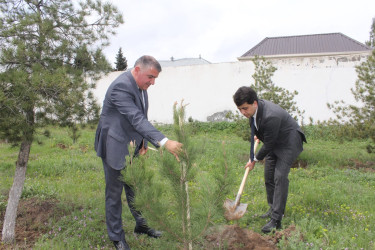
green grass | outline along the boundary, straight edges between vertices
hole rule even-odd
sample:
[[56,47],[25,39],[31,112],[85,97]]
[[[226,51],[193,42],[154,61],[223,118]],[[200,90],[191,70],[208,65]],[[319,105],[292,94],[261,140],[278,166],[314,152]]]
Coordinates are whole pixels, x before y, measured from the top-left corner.
[[[375,249],[375,155],[366,153],[366,146],[369,141],[355,140],[348,142],[329,141],[308,138],[308,143],[304,145],[305,151],[299,156],[299,160],[308,164],[306,168],[293,168],[289,176],[290,182],[289,194],[285,217],[282,222],[284,229],[292,225],[296,227],[295,234],[279,243],[281,249]],[[36,197],[42,199],[55,198],[60,201],[59,206],[64,212],[63,216],[51,218],[48,225],[50,231],[41,237],[33,249],[67,249],[112,248],[106,232],[104,209],[104,175],[100,158],[96,157],[93,147],[95,130],[87,128],[83,132],[77,143],[73,144],[66,130],[51,128],[51,138],[38,136],[38,142],[32,145],[23,194],[23,198]],[[222,143],[224,140],[228,166],[237,180],[232,184],[233,193],[227,198],[234,199],[244,172],[243,166],[248,158],[249,144],[230,132],[211,131],[207,129],[205,133],[197,132],[191,138],[192,143],[203,152],[196,160],[197,168],[208,172],[219,164],[222,153]],[[258,233],[267,220],[257,217],[267,210],[266,199],[263,176],[263,166],[259,164],[249,175],[241,201],[248,204],[247,214],[235,223]],[[0,147],[0,212],[5,211],[8,192],[11,187],[19,148],[2,143]],[[135,223],[126,205],[124,205],[123,217],[127,240],[133,249],[175,249],[174,242],[150,239],[146,237],[136,240],[132,234]],[[149,150],[148,162],[154,162],[158,154]],[[169,137],[173,139],[171,127],[161,127]],[[222,218],[214,223],[231,224]],[[158,168],[157,163],[154,168]]]

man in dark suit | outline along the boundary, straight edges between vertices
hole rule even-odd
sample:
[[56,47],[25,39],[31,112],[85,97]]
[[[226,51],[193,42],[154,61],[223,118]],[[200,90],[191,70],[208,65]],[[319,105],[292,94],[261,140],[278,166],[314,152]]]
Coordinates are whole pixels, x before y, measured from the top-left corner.
[[170,140],[154,127],[147,119],[148,103],[147,88],[155,84],[155,80],[161,71],[161,67],[158,61],[150,56],[143,56],[136,61],[133,69],[122,74],[112,82],[107,91],[104,99],[102,111],[96,133],[95,144],[96,155],[102,158],[105,176],[106,187],[105,192],[106,221],[108,234],[117,249],[130,249],[126,241],[121,219],[122,209],[121,195],[124,188],[125,190],[126,198],[131,212],[136,221],[134,233],[139,234],[146,234],[151,237],[157,238],[161,236],[161,232],[155,230],[148,227],[140,212],[133,207],[134,193],[131,187],[121,180],[121,170],[125,168],[125,158],[129,153],[128,148],[129,144],[135,144],[135,155],[144,155],[147,151],[147,143],[149,142],[156,147],[163,146],[178,159],[178,155],[182,146],[180,142]]
[[[291,166],[294,161],[303,150],[303,142],[306,142],[305,135],[295,120],[283,109],[279,106],[269,101],[258,99],[256,92],[251,87],[242,87],[238,89],[233,97],[235,103],[242,115],[248,118],[255,134],[255,140],[260,139],[264,144],[254,157],[254,160],[249,160],[245,167],[249,167],[251,171],[257,161],[265,159],[265,163],[264,176],[268,203],[270,208],[267,213],[261,216],[264,218],[270,217],[270,221],[262,228],[263,233],[268,233],[275,229],[281,228],[281,221],[283,217],[287,200],[289,183],[288,176]],[[253,133],[250,137],[254,137]]]

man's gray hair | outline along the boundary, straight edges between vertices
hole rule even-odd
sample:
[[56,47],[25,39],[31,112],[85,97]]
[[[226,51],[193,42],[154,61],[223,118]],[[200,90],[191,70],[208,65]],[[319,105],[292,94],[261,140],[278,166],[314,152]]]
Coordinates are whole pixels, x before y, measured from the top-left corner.
[[139,66],[142,68],[147,67],[152,67],[154,68],[160,73],[162,70],[160,63],[153,57],[148,55],[145,55],[136,60],[134,67]]

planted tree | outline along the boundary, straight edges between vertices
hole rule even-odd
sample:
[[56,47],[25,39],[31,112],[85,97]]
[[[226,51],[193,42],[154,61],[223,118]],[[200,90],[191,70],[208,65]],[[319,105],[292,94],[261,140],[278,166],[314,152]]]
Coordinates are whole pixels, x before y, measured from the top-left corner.
[[343,101],[337,101],[332,104],[327,104],[330,109],[336,114],[336,118],[329,121],[329,124],[334,124],[337,128],[336,133],[339,138],[371,138],[373,142],[368,144],[367,149],[368,153],[375,153],[375,50],[373,50],[371,55],[367,59],[367,60],[356,67],[356,70],[358,78],[355,83],[355,87],[350,90],[357,102],[356,104],[347,104]]
[[[185,107],[182,103],[179,107],[174,106],[174,130],[177,140],[184,144],[184,149],[179,162],[170,154],[164,154],[162,149],[159,156],[161,165],[157,171],[146,165],[145,157],[139,157],[139,159],[130,159],[126,162],[133,162],[126,169],[124,175],[127,182],[133,186],[136,194],[135,204],[148,220],[148,224],[164,231],[163,238],[176,242],[184,249],[192,249],[197,242],[201,239],[208,227],[212,225],[215,220],[223,219],[223,203],[225,198],[229,192],[229,186],[230,180],[227,165],[225,161],[225,150],[218,160],[219,165],[207,169],[203,166],[198,169],[195,162],[196,157],[204,151],[204,145],[195,146],[189,140],[191,136],[188,124],[185,123]],[[160,172],[160,176],[155,174]]]
[[116,56],[116,70],[119,71],[124,71],[126,70],[128,66],[126,58],[124,57],[122,51],[121,47],[120,47],[118,52]]
[[[303,123],[303,118],[304,110],[300,110],[297,105],[296,101],[294,99],[297,94],[298,96],[298,91],[290,91],[276,85],[272,80],[272,78],[277,68],[273,66],[271,62],[262,57],[257,56],[252,60],[255,66],[255,71],[253,75],[254,83],[250,87],[254,89],[257,94],[259,99],[264,99],[272,102],[279,105],[284,109],[290,114],[298,121],[298,117]],[[237,123],[238,127],[237,134],[245,140],[249,140],[250,136],[250,128],[248,119],[245,119],[238,113],[232,117]]]
[[100,72],[107,71],[111,68],[101,49],[108,44],[108,38],[123,21],[116,7],[108,3],[103,4],[100,0],[94,2],[90,0],[78,4],[69,0],[47,1],[13,0],[0,0],[1,19],[0,24],[0,138],[20,146],[13,183],[10,191],[3,225],[2,236],[2,242],[13,242],[15,237],[15,222],[19,200],[23,189],[30,150],[36,132],[50,123],[65,126],[73,126],[78,122],[88,122],[96,118],[99,108],[95,103],[91,89],[95,84]]

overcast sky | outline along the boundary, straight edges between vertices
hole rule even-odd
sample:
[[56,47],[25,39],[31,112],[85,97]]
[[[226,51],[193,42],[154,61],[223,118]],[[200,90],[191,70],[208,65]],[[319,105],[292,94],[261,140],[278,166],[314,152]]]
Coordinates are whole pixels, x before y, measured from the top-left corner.
[[237,61],[237,58],[267,37],[288,36],[340,32],[362,43],[368,40],[372,21],[375,16],[375,0],[317,0],[311,1],[297,0],[161,0],[109,0],[122,11],[125,23],[117,29],[117,34],[111,38],[111,45],[104,50],[108,60],[114,64],[116,55],[120,47],[131,68],[136,59],[145,54],[151,55],[160,60],[169,60],[172,56],[176,59],[201,57],[213,63]]

